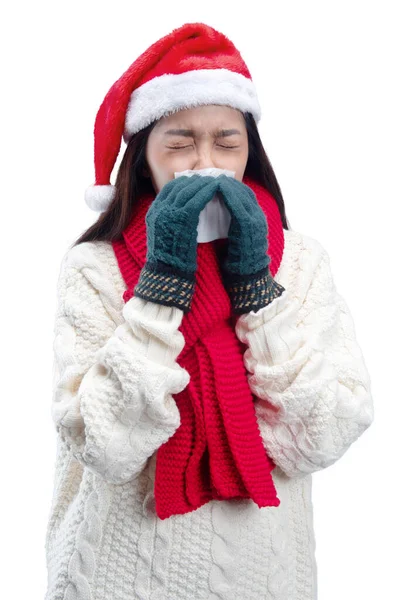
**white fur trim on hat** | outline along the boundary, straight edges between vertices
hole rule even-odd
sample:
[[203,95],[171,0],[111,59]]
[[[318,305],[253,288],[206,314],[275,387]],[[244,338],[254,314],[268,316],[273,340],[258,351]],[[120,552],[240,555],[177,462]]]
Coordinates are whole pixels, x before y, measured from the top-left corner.
[[95,184],[88,187],[85,192],[85,202],[92,210],[102,212],[106,210],[109,206],[115,196],[115,185],[95,185]]
[[127,144],[132,135],[168,113],[197,106],[210,104],[227,105],[245,112],[251,112],[254,116],[257,123],[261,117],[261,108],[258,100],[255,86],[252,80],[239,73],[226,69],[200,69],[178,74],[165,74],[148,81],[132,92],[126,114],[123,138]]

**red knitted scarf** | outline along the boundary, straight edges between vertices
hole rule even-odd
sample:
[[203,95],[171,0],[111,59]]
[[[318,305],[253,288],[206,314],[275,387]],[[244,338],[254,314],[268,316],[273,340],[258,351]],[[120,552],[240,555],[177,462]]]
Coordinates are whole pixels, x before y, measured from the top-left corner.
[[[228,243],[224,240],[198,244],[196,284],[190,311],[184,315],[180,328],[185,340],[185,345],[177,359],[178,364],[189,372],[190,380],[185,389],[173,396],[180,413],[181,423],[172,437],[157,450],[154,491],[156,511],[159,518],[164,519],[172,515],[191,512],[211,500],[224,500],[238,498],[251,498],[260,507],[280,505],[271,473],[275,465],[264,448],[256,417],[254,403],[255,398],[249,386],[242,356],[247,346],[238,340],[234,329],[238,316],[232,312],[230,301],[221,278],[218,250]],[[146,260],[147,244],[145,216],[155,194],[147,194],[138,200],[132,219],[123,233],[123,239],[112,243],[122,276],[127,286],[122,298],[127,302],[133,295],[133,291]],[[266,217],[268,225],[268,254],[271,259],[269,267],[273,277],[279,268],[284,248],[283,227],[278,207],[274,199],[266,189],[246,176],[242,181],[253,190]]]

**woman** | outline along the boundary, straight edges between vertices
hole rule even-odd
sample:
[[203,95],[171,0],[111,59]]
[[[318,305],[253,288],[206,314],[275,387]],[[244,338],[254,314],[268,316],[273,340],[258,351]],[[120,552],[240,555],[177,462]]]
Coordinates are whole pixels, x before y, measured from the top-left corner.
[[[370,381],[347,304],[335,288],[327,252],[318,241],[288,228],[282,195],[256,128],[261,114],[253,82],[239,52],[225,36],[203,23],[188,23],[151,45],[109,90],[97,114],[95,128],[96,183],[86,191],[86,202],[102,214],[65,254],[60,271],[55,332],[55,371],[52,413],[58,435],[55,488],[46,539],[48,585],[46,600],[64,598],[178,600],[215,598],[309,600],[317,598],[317,576],[311,495],[312,473],[335,463],[374,420]],[[114,187],[109,181],[123,135],[127,144]],[[217,210],[226,235],[212,236],[211,204]],[[200,224],[206,241],[199,242]]]

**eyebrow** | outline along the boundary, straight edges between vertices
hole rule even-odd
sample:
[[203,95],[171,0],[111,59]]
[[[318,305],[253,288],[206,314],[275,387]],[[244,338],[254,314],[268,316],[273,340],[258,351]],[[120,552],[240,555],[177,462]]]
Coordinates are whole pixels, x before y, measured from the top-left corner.
[[[178,135],[188,137],[195,137],[195,131],[192,129],[171,129],[165,132],[166,135]],[[215,137],[225,137],[236,134],[241,135],[240,131],[236,129],[221,129],[215,132]]]

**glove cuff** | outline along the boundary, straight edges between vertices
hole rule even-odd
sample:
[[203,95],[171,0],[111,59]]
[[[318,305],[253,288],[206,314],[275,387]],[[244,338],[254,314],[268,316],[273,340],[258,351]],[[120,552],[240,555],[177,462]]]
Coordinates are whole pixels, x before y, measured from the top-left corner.
[[268,268],[264,268],[255,274],[247,275],[232,274],[222,271],[224,285],[230,298],[234,312],[238,314],[249,313],[251,310],[256,311],[269,304],[276,298],[282,295],[286,289],[276,281],[272,276]]
[[161,261],[147,261],[144,266],[139,276],[139,280],[134,289],[134,295],[143,299],[167,306],[174,306],[181,309],[185,314],[189,312],[195,287],[195,273],[182,271]]

